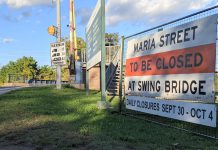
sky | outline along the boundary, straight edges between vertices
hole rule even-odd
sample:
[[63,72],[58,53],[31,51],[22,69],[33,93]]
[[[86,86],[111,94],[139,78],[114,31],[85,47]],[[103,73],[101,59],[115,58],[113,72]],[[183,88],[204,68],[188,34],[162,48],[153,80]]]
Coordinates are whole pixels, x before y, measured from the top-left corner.
[[[50,65],[50,43],[54,43],[56,41],[55,37],[48,35],[47,30],[48,26],[52,25],[56,25],[56,6],[55,0],[30,0],[0,0],[0,67],[7,64],[9,61],[13,61],[24,56],[31,56],[35,58],[40,66],[45,65]],[[121,36],[122,35],[127,36],[150,28],[184,16],[189,14],[218,4],[218,0],[106,0],[106,32],[111,33],[117,33]],[[85,38],[85,28],[95,6],[98,0],[75,0],[77,34],[77,36]],[[61,0],[62,37],[69,37],[69,29],[67,26],[69,23],[69,0]]]

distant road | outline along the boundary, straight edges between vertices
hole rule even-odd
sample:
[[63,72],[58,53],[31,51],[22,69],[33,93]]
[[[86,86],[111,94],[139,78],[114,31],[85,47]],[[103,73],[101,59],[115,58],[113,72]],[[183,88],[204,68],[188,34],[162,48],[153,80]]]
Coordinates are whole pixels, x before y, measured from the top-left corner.
[[13,90],[15,90],[23,87],[0,87],[0,95],[4,94]]
[[[19,85],[21,86],[17,85],[19,86],[14,86],[0,87],[0,95],[1,95],[14,90],[27,87],[39,87],[44,86],[55,85],[54,81],[50,81],[49,79],[49,82],[42,80],[41,80],[37,81],[37,82],[33,84]],[[67,84],[69,83],[67,82],[62,82],[62,85]]]

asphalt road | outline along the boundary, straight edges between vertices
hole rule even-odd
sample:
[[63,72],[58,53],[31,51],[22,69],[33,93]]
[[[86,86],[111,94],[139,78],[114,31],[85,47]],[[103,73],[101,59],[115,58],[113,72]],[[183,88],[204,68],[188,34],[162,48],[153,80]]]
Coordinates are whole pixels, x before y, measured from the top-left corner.
[[0,87],[0,95],[4,94],[13,90],[15,90],[23,87]]

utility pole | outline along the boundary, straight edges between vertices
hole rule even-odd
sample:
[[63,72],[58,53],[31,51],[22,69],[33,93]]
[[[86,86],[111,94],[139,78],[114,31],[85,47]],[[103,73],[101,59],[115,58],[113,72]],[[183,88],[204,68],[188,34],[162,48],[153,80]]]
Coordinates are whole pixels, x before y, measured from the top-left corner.
[[[60,0],[56,0],[57,18],[57,42],[61,42],[61,11]],[[61,89],[61,65],[58,64],[56,68],[56,87],[58,90]]]
[[75,82],[75,77],[76,71],[75,71],[76,69],[74,65],[76,60],[77,54],[77,47],[76,30],[75,13],[74,4],[74,0],[69,0],[70,4],[70,10],[69,15],[70,19],[69,17],[70,23],[69,27],[70,29],[70,54],[69,52],[70,56],[70,66],[69,70],[70,74],[70,81],[71,83],[73,79]]

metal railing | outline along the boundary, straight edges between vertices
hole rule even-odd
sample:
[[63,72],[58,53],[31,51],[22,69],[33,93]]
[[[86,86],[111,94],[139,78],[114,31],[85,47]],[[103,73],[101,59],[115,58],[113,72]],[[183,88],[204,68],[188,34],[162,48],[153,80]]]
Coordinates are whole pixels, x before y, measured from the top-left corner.
[[83,49],[81,52],[81,61],[82,63],[86,63],[86,49]]
[[27,77],[25,75],[15,74],[8,74],[8,83],[25,83],[27,81]]
[[114,57],[110,63],[106,71],[106,90],[109,85],[113,77],[117,67],[118,67],[118,64],[120,60],[120,50],[121,49],[117,50],[116,55],[115,53]]
[[106,46],[106,64],[110,64],[113,60],[115,56],[117,53],[118,50],[119,52],[120,46],[116,45],[118,46]]
[[[114,56],[118,53],[117,52],[120,48],[121,47],[117,45],[115,46],[106,46],[106,64],[111,64],[109,63],[113,60]],[[81,53],[81,61],[82,63],[86,63],[87,59],[86,61],[86,50],[84,49]]]

